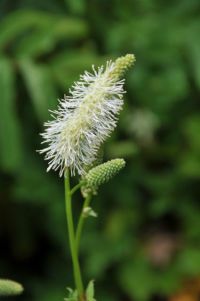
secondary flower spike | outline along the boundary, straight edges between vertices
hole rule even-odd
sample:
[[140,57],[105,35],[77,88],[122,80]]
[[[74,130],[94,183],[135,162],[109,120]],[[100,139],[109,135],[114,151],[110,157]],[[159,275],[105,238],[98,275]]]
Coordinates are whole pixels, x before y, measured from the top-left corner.
[[52,112],[53,120],[45,123],[45,131],[41,134],[44,139],[43,143],[47,143],[49,145],[40,151],[40,153],[46,153],[45,159],[49,161],[49,165],[47,171],[51,169],[58,170],[61,177],[66,167],[69,168],[74,176],[75,172],[81,175],[84,174],[86,166],[91,165],[96,158],[96,155],[100,146],[110,134],[116,126],[117,122],[117,117],[123,105],[123,95],[125,92],[123,88],[125,80],[121,78],[126,70],[134,63],[135,59],[134,54],[129,54],[119,58],[114,62],[111,61],[107,62],[106,67],[101,66],[97,70],[92,65],[93,73],[86,72],[80,76],[80,80],[75,83],[70,91],[70,96],[65,95],[63,99],[59,100],[59,105],[57,110]]
[[117,174],[125,166],[125,162],[124,159],[114,159],[109,161],[108,161],[93,168],[88,172],[85,178],[86,182],[86,185],[91,188],[96,189],[101,185],[107,182]]

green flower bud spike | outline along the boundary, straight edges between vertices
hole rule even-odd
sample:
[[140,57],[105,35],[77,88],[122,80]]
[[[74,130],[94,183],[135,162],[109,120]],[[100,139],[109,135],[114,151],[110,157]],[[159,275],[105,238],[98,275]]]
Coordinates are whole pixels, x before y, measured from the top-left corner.
[[124,73],[133,65],[136,60],[134,55],[132,54],[127,54],[127,55],[120,57],[116,60],[114,69],[110,73],[110,77],[115,80],[117,80],[123,77]]
[[92,190],[96,190],[99,186],[107,182],[113,177],[125,166],[125,162],[124,159],[115,159],[108,161],[91,169],[88,173],[85,178],[87,183],[87,187],[91,188]]
[[0,280],[0,296],[7,296],[18,295],[22,293],[24,289],[23,289],[22,285],[16,282],[11,280],[1,279]]

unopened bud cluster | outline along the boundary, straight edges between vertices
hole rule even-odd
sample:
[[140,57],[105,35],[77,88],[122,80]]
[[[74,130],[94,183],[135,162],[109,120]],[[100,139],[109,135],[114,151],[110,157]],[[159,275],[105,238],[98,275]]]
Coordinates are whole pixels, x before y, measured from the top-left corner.
[[85,178],[87,183],[87,186],[95,189],[99,187],[101,185],[107,182],[113,177],[125,166],[125,162],[124,159],[114,159],[109,161],[108,161],[91,169],[88,173]]
[[0,296],[8,296],[21,294],[23,292],[23,288],[22,285],[16,282],[11,280],[1,279],[0,280]]
[[122,77],[127,70],[128,69],[134,64],[135,60],[135,56],[132,54],[128,54],[123,57],[119,57],[115,62],[115,65],[113,69],[110,73],[110,75],[113,79],[117,80]]

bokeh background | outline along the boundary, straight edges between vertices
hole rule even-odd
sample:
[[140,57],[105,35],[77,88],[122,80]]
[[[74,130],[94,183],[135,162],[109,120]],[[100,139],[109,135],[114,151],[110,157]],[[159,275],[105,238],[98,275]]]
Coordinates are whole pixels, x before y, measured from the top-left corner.
[[[176,0],[172,1],[156,0],[16,0],[0,0],[0,9],[0,178],[0,277],[16,279],[25,285],[25,292],[22,296],[8,300],[35,301],[58,301],[67,296],[65,286],[73,286],[71,263],[69,253],[64,206],[63,180],[54,172],[46,173],[47,163],[34,151],[40,148],[41,138],[38,134],[43,128],[43,122],[49,118],[48,109],[55,109],[57,102],[85,69],[90,70],[92,64],[100,65],[106,61],[128,53],[135,53],[137,60],[136,66],[126,75],[126,86],[125,105],[116,131],[105,145],[104,160],[123,156],[128,163],[122,173],[101,189],[101,193],[93,200],[93,207],[98,213],[98,219],[91,219],[87,222],[81,246],[81,260],[85,280],[96,279],[96,290],[97,300],[112,301],[147,301],[151,300],[188,301],[198,301],[200,294],[200,139],[200,0]],[[80,211],[81,199],[77,193],[74,203],[75,216]]]

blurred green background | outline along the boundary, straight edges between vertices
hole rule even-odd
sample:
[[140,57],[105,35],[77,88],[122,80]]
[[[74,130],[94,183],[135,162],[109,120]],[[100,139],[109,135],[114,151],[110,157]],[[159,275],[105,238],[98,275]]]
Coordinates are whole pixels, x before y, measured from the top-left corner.
[[[96,279],[96,290],[97,300],[110,301],[143,301],[154,300],[197,301],[200,293],[200,140],[200,0],[176,0],[172,1],[156,0],[16,0],[0,0],[0,169],[0,277],[15,279],[23,283],[26,289],[24,295],[10,300],[35,301],[59,301],[66,296],[65,286],[73,286],[72,271],[68,245],[64,205],[63,182],[55,172],[46,173],[47,164],[34,150],[40,149],[41,137],[37,134],[43,131],[43,122],[49,118],[48,109],[55,109],[57,102],[85,69],[90,70],[92,64],[100,65],[106,61],[128,53],[135,53],[137,60],[135,67],[127,74],[126,83],[125,107],[120,117],[118,128],[106,144],[104,160],[117,157],[124,157],[128,163],[122,173],[101,189],[101,193],[93,200],[93,208],[98,212],[99,218],[88,220],[81,246],[81,260],[85,280]],[[76,217],[82,201],[78,194],[73,202]]]

